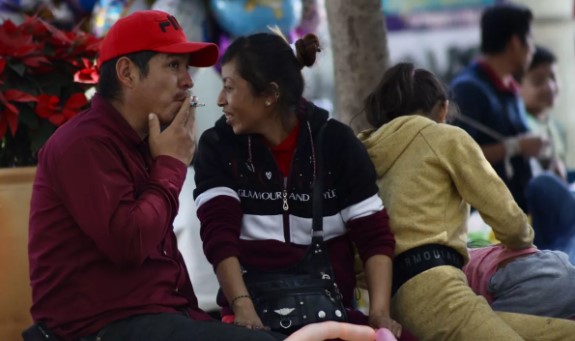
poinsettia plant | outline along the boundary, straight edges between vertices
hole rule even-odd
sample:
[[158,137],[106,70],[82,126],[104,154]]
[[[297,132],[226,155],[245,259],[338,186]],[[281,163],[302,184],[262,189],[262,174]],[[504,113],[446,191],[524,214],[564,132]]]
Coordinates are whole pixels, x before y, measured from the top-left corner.
[[0,167],[32,166],[36,164],[38,150],[56,129],[88,105],[86,94],[98,81],[98,74],[95,65],[95,58],[99,49],[100,39],[77,28],[67,31],[61,30],[35,16],[29,16],[19,26],[8,20],[4,21],[0,26]]

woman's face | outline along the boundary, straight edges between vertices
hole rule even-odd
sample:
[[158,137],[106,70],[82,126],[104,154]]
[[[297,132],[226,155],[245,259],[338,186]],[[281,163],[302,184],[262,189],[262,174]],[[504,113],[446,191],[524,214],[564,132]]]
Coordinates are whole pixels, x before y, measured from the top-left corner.
[[270,122],[271,114],[270,106],[271,104],[270,99],[264,95],[255,95],[251,85],[237,72],[235,60],[222,65],[222,75],[223,87],[217,99],[217,103],[223,110],[226,119],[226,123],[232,127],[235,134],[244,134],[257,133],[262,134],[266,127],[266,124]]
[[524,76],[521,83],[521,95],[529,112],[535,114],[539,113],[553,107],[559,90],[556,77],[557,71],[557,65],[554,63],[544,63],[528,71]]

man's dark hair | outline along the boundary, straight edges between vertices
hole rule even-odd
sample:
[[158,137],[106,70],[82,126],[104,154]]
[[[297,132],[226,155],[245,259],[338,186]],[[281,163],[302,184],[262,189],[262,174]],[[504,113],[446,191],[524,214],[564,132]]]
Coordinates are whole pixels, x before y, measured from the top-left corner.
[[100,69],[98,87],[98,93],[104,98],[110,100],[119,100],[121,95],[121,90],[118,78],[117,78],[115,66],[119,58],[124,57],[128,58],[137,66],[140,73],[143,77],[146,77],[149,71],[148,63],[150,59],[158,53],[153,51],[141,51],[117,57],[105,62]]
[[497,54],[503,52],[513,36],[517,36],[523,44],[527,44],[527,38],[530,33],[531,22],[533,18],[532,12],[526,7],[513,4],[502,4],[489,7],[483,12],[481,19],[481,52],[487,54]]

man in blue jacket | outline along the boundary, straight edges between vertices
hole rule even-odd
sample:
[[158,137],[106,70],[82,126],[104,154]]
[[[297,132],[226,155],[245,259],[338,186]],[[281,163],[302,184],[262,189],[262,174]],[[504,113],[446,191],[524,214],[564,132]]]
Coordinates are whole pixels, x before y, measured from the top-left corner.
[[527,212],[524,191],[532,175],[529,158],[538,155],[546,143],[545,138],[528,133],[524,104],[518,93],[518,86],[513,77],[523,73],[527,68],[534,52],[534,45],[531,33],[532,12],[527,8],[510,4],[491,6],[485,10],[481,19],[481,51],[482,55],[452,81],[451,86],[455,101],[459,106],[461,113],[456,123],[468,132],[481,147],[486,157],[506,184],[521,208]]

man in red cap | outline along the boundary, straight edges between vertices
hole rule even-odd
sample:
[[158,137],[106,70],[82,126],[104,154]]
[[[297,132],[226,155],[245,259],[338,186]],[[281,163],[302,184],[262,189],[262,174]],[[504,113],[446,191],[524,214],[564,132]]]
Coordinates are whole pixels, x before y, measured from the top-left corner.
[[264,331],[257,331],[211,321],[208,315],[200,310],[182,257],[178,251],[172,223],[178,211],[178,197],[195,150],[194,135],[194,110],[191,106],[189,90],[194,84],[188,71],[189,66],[207,67],[217,63],[218,50],[215,44],[188,42],[179,24],[173,16],[161,11],[141,11],[119,20],[109,31],[102,44],[99,57],[100,81],[90,109],[83,112],[57,130],[40,152],[31,205],[29,232],[30,276],[33,294],[31,313],[37,325],[24,333],[25,338],[35,332],[46,337],[50,333],[62,340],[158,340],[274,340],[284,338]]

